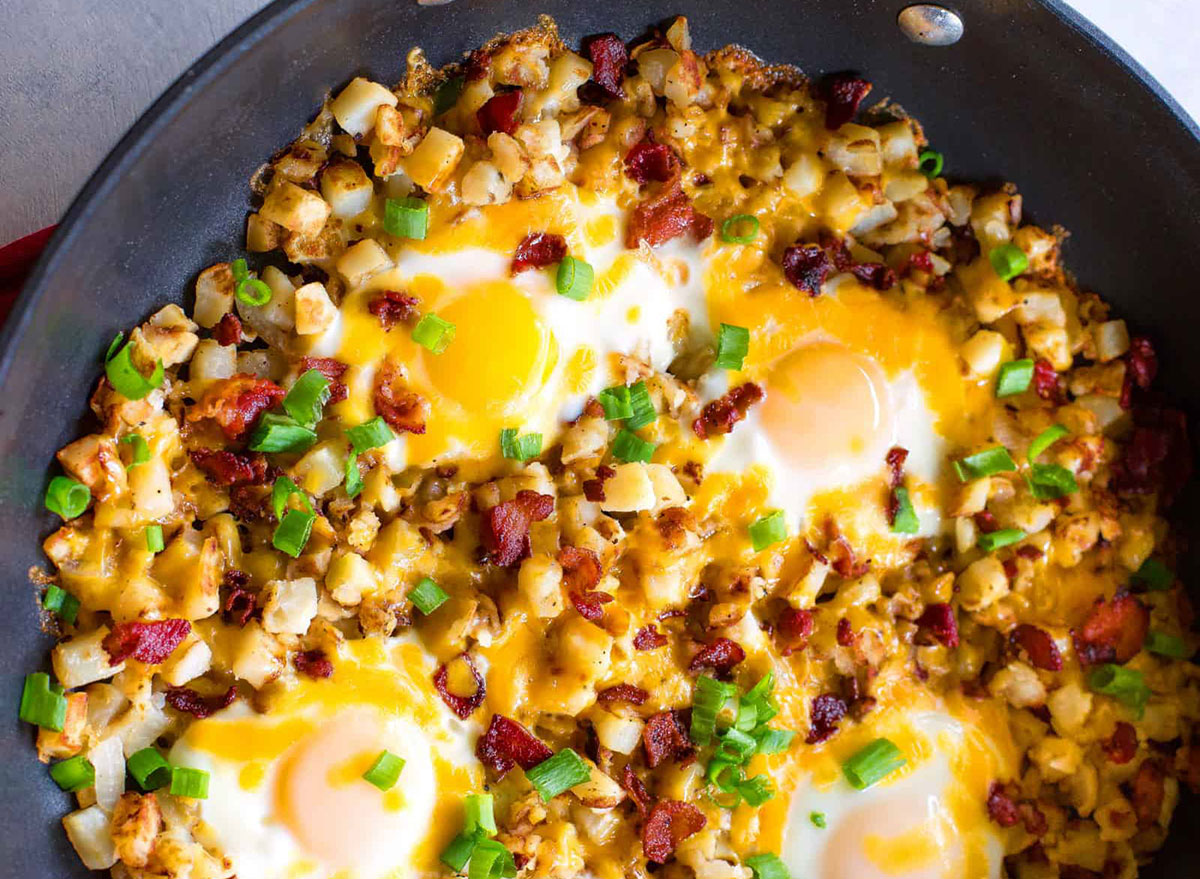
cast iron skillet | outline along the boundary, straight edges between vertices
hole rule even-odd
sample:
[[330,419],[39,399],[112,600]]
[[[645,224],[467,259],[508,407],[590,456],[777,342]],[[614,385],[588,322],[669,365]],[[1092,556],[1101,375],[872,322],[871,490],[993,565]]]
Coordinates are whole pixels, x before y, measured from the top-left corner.
[[[1200,297],[1200,147],[1197,128],[1155,83],[1115,46],[1057,0],[961,0],[953,5],[966,19],[966,37],[950,48],[916,47],[895,26],[902,0],[537,0],[459,0],[446,6],[420,7],[412,0],[276,0],[191,68],[143,117],[101,166],[69,211],[0,337],[0,570],[7,585],[0,597],[0,793],[0,876],[43,879],[86,876],[57,822],[69,804],[34,758],[30,730],[15,717],[23,674],[44,665],[50,639],[40,634],[28,567],[43,564],[39,543],[55,524],[40,506],[53,452],[76,435],[108,341],[166,301],[184,301],[198,269],[241,254],[249,175],[315,113],[325,92],[363,71],[385,82],[398,80],[407,48],[421,44],[435,63],[444,63],[496,34],[532,24],[537,11],[552,14],[570,44],[589,33],[616,31],[628,40],[656,21],[677,13],[689,15],[698,49],[739,42],[769,60],[793,62],[812,75],[855,68],[874,80],[876,96],[892,96],[922,121],[952,176],[1017,181],[1029,213],[1072,230],[1066,259],[1084,285],[1102,293],[1136,329],[1154,337],[1163,363],[1159,381],[1193,417],[1200,409]],[[1146,879],[1181,879],[1195,874],[1200,803],[1189,802],[1178,811],[1171,839]],[[1194,499],[1185,499],[1180,511],[1186,527],[1200,522]]]

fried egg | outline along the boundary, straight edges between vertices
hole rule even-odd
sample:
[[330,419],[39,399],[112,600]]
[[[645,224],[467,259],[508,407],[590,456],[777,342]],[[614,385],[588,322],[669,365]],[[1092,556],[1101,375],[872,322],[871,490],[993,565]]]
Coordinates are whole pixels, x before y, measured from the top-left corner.
[[[206,834],[229,858],[237,875],[289,879],[376,879],[400,879],[436,869],[439,855],[461,823],[461,801],[466,794],[481,789],[481,770],[472,753],[470,728],[446,711],[430,681],[434,665],[411,640],[390,646],[369,639],[345,643],[334,661],[335,673],[325,681],[302,678],[291,689],[269,698],[262,714],[241,703],[192,724],[171,750],[171,763],[210,772],[209,798],[199,801]],[[405,761],[398,782],[385,792],[362,778],[384,749]]]

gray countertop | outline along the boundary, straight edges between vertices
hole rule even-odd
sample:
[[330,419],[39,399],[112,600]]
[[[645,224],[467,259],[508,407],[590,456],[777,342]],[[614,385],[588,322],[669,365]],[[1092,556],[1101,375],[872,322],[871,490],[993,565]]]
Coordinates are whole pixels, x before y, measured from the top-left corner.
[[[268,3],[263,0],[0,0],[0,119],[0,191],[6,193],[0,219],[0,244],[55,222],[85,180],[132,122],[186,67],[244,19]],[[1157,77],[1193,116],[1200,118],[1200,56],[1190,46],[1200,29],[1200,4],[1192,0],[1073,0],[1073,4],[1109,33]]]

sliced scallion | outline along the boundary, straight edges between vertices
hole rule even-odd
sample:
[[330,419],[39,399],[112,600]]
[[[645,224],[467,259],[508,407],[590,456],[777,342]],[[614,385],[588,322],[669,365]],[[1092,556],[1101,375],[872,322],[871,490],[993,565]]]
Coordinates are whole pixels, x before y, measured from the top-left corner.
[[426,313],[412,330],[412,340],[434,354],[442,354],[455,337],[456,328],[454,323],[445,320],[432,313]]
[[400,199],[387,199],[385,205],[384,227],[387,232],[394,236],[416,240],[424,240],[428,230],[428,204],[423,200],[412,196]]
[[843,765],[843,774],[852,787],[859,790],[865,790],[905,765],[906,759],[896,745],[886,738],[878,738],[849,758]]
[[742,369],[749,346],[749,328],[722,323],[719,328],[717,340],[717,353],[715,364],[718,368],[738,370]]
[[331,386],[329,381],[319,370],[311,369],[300,376],[287,393],[283,400],[283,407],[296,422],[308,428],[313,428],[321,419],[324,407],[331,397]]
[[58,515],[65,520],[71,520],[82,514],[87,508],[91,500],[91,492],[87,486],[66,476],[55,476],[48,484],[44,499],[46,509]]
[[749,526],[749,534],[754,551],[761,551],[786,539],[787,535],[787,527],[783,511],[776,510],[758,519]]
[[587,781],[590,777],[590,771],[584,761],[571,748],[565,748],[527,771],[526,777],[535,788],[544,801],[548,802],[556,796],[576,785]]
[[559,295],[577,301],[585,301],[590,293],[594,283],[594,270],[592,266],[583,260],[567,255],[559,264],[556,274],[556,289]]
[[431,614],[449,598],[448,594],[432,579],[428,577],[422,577],[409,593],[409,599],[420,612],[425,615]]

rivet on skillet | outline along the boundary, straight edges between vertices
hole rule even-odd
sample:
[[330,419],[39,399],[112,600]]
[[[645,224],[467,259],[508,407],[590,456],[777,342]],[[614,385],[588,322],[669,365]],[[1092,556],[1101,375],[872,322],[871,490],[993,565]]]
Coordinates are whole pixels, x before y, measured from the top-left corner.
[[903,33],[913,42],[928,46],[949,46],[961,39],[964,29],[962,18],[952,10],[936,4],[914,4],[903,9],[898,16],[898,23]]

